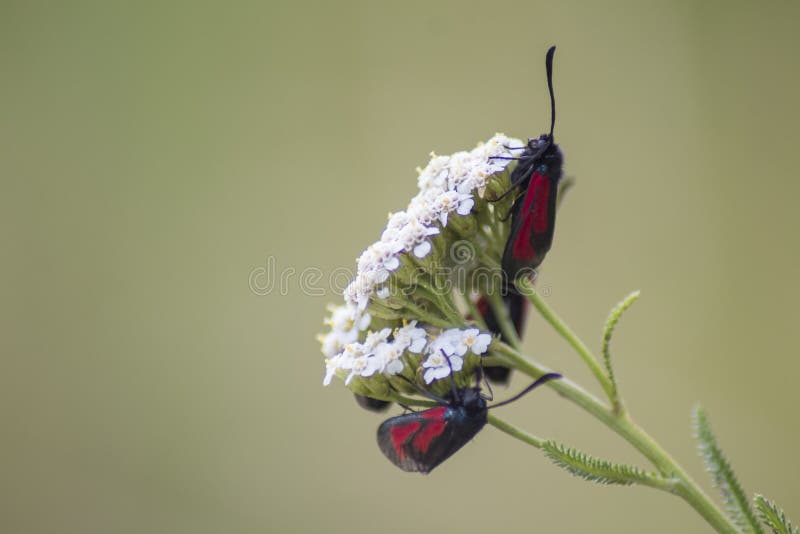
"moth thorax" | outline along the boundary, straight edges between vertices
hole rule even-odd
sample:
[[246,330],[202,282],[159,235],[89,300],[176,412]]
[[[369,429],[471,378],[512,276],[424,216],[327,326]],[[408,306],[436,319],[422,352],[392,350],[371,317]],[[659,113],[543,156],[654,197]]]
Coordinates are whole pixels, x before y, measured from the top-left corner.
[[543,134],[538,138],[533,138],[529,139],[528,144],[528,148],[532,151],[536,151],[540,150],[544,147],[551,143],[551,138],[549,134]]
[[461,396],[461,404],[469,415],[474,415],[486,410],[486,401],[481,394],[480,388],[470,388],[462,391]]

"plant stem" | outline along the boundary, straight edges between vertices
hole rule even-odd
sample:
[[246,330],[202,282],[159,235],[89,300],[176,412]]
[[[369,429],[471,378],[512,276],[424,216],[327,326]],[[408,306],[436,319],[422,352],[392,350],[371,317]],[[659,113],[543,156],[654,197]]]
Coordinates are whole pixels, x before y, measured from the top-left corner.
[[521,278],[517,281],[517,287],[522,294],[526,296],[543,317],[575,350],[584,361],[600,384],[609,399],[613,400],[615,395],[614,386],[595,357],[583,342],[542,299],[529,280]]
[[516,328],[510,319],[508,311],[497,288],[493,288],[486,294],[488,298],[490,306],[501,328],[502,333],[512,346],[517,350],[521,350],[521,341],[517,333]]
[[445,319],[435,316],[409,300],[404,303],[404,307],[412,317],[420,320],[423,322],[443,328],[447,328],[451,326],[451,322]]
[[[685,471],[657,442],[633,421],[627,413],[616,413],[601,401],[567,378],[551,381],[546,384],[564,397],[581,407],[627,441],[647,458],[659,471],[663,476],[677,480],[674,492],[694,508],[718,533],[736,534],[738,530],[697,485]],[[538,378],[551,370],[529,360],[510,347],[496,341],[493,345],[493,351],[501,358],[505,359],[519,370],[533,378]],[[537,439],[520,431],[509,431],[507,424],[502,430],[526,443],[540,447],[541,440],[534,444]]]
[[535,436],[508,423],[490,414],[488,417],[488,423],[505,433],[513,437],[531,445],[536,448],[541,449],[545,441],[544,439]]
[[[491,414],[488,417],[488,423],[505,433],[538,449],[543,449],[545,445],[546,440],[533,435]],[[653,474],[649,474],[646,479],[640,480],[636,483],[649,486],[663,491],[672,492],[676,491],[676,486],[682,482],[678,479],[673,477],[669,478],[663,477]]]

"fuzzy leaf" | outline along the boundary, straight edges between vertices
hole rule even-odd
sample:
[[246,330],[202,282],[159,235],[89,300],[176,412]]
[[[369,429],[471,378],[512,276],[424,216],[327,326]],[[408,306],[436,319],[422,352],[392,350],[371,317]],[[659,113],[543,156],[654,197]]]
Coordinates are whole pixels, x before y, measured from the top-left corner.
[[611,362],[610,346],[610,342],[617,324],[622,315],[640,296],[640,291],[637,290],[629,294],[612,309],[606,321],[603,334],[602,351],[605,366],[613,388],[614,400],[617,398],[617,386]]
[[698,449],[705,462],[707,469],[712,476],[713,481],[720,491],[726,508],[731,519],[745,532],[759,534],[763,532],[749,504],[749,500],[737,479],[730,463],[721,450],[712,431],[704,410],[699,405],[695,407],[694,416],[695,431],[698,442]]
[[670,485],[669,481],[653,473],[647,472],[633,466],[618,464],[606,460],[593,457],[583,452],[552,441],[546,441],[542,447],[546,455],[556,464],[576,476],[584,479],[602,484],[632,485],[636,483],[661,488]]
[[785,515],[782,509],[777,506],[774,502],[757,493],[754,498],[755,504],[758,510],[758,513],[763,522],[776,534],[800,534],[797,527],[792,525],[790,521]]

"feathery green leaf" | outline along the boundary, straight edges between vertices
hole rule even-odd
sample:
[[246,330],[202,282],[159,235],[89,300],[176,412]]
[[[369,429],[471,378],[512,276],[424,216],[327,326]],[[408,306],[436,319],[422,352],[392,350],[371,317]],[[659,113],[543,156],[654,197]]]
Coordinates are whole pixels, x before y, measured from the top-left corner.
[[698,441],[698,449],[705,462],[707,469],[712,476],[714,483],[720,491],[726,508],[731,519],[742,529],[746,532],[761,534],[763,531],[749,504],[749,500],[737,479],[730,463],[723,453],[716,440],[705,412],[699,404],[694,411],[694,422],[696,437]]
[[774,502],[757,493],[754,498],[755,504],[758,510],[758,513],[763,522],[776,534],[800,534],[797,527],[792,525],[790,521],[785,515],[782,509],[777,506]]
[[546,441],[542,447],[546,455],[556,464],[574,475],[584,479],[602,484],[615,484],[624,485],[641,484],[662,489],[669,489],[673,481],[665,479],[654,473],[644,471],[636,467],[622,464],[618,464],[602,459],[595,458],[583,452],[552,441]]
[[638,290],[631,293],[618,303],[615,306],[611,311],[606,321],[603,334],[602,351],[604,362],[613,390],[613,397],[612,401],[616,404],[618,401],[618,393],[617,386],[611,362],[610,343],[612,337],[617,323],[623,314],[640,296],[640,291]]

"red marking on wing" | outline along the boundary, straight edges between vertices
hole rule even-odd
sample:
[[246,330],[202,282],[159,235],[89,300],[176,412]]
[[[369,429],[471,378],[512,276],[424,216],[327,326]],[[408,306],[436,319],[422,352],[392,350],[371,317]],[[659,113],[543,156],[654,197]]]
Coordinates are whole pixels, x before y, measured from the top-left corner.
[[406,455],[403,446],[410,436],[414,434],[420,427],[421,423],[415,421],[402,426],[391,427],[390,431],[392,443],[398,456],[401,461],[405,460]]
[[414,437],[413,442],[414,447],[423,453],[426,453],[433,439],[441,435],[447,425],[446,421],[442,419],[435,419],[431,418],[431,421],[427,423],[419,433]]
[[550,194],[550,185],[548,177],[535,171],[527,190],[521,211],[522,220],[513,245],[512,254],[515,259],[530,260],[535,259],[536,253],[531,242],[531,233],[541,233],[546,231],[548,227],[548,201]]
[[442,407],[428,409],[420,413],[421,417],[427,419],[439,419],[443,418],[447,408],[446,406],[440,406]]
[[548,211],[550,192],[550,181],[548,177],[535,174],[533,178],[536,198],[536,204],[533,209],[533,229],[535,233],[542,233],[548,230]]

